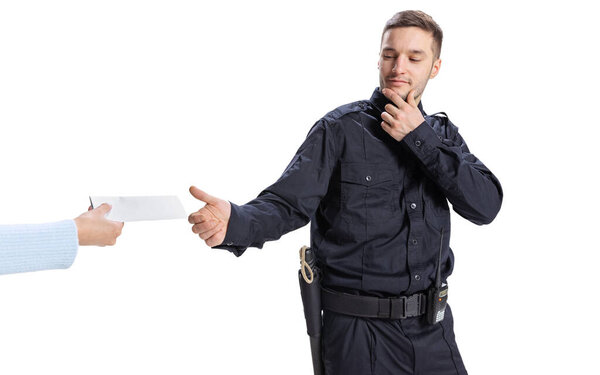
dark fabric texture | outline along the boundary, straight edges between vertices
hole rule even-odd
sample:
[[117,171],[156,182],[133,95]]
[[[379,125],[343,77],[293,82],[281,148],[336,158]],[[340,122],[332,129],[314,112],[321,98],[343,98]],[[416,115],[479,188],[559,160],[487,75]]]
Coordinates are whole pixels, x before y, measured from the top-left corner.
[[[315,252],[322,274],[322,286],[345,293],[383,297],[404,296],[425,291],[434,284],[441,247],[441,277],[444,282],[453,271],[454,256],[450,246],[450,215],[448,201],[459,215],[478,225],[490,223],[500,210],[503,195],[499,181],[482,162],[472,154],[455,126],[444,113],[428,116],[418,104],[426,120],[398,143],[381,128],[381,115],[389,101],[377,88],[370,99],[347,104],[330,112],[315,124],[280,178],[253,200],[242,206],[233,204],[228,230],[223,244],[219,246],[239,256],[249,247],[262,247],[266,241],[278,239],[286,233],[311,222],[311,247]],[[324,311],[323,352],[328,375],[466,374],[454,337],[449,307],[444,322],[427,326],[425,316],[398,320],[364,319]]]
[[224,243],[217,247],[227,249],[239,256],[249,247],[262,247],[265,241],[278,239],[284,234],[311,222],[311,244],[323,272],[323,285],[328,288],[355,293],[380,296],[394,296],[411,294],[429,289],[435,279],[439,249],[442,244],[441,272],[443,281],[451,274],[455,257],[449,246],[450,234],[450,218],[448,200],[459,215],[477,224],[490,223],[499,211],[502,200],[502,191],[499,181],[470,151],[454,124],[445,115],[427,116],[419,104],[426,120],[398,143],[381,128],[381,114],[389,100],[376,88],[370,100],[355,102],[333,110],[316,123],[280,178],[253,200],[242,206],[232,204],[232,213]]
[[424,317],[391,320],[360,318],[324,311],[323,344],[323,358],[326,375],[466,375],[467,373],[455,341],[453,330],[453,318],[449,305],[444,320],[436,325],[428,325]]

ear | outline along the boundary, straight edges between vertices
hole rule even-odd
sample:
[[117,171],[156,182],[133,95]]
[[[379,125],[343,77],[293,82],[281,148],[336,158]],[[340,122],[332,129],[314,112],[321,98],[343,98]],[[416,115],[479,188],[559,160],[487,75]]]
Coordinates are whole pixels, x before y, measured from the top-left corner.
[[437,59],[434,63],[431,70],[430,76],[429,78],[431,79],[436,77],[440,69],[441,65],[441,59]]

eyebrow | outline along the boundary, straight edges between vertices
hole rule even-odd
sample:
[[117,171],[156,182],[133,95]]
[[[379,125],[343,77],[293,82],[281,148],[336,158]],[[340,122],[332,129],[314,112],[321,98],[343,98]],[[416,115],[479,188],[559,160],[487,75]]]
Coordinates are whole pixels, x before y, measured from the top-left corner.
[[[417,55],[426,55],[425,51],[418,49],[413,49],[408,51],[410,53],[408,54]],[[382,52],[395,52],[397,51],[393,48],[389,47],[386,47],[382,49]]]

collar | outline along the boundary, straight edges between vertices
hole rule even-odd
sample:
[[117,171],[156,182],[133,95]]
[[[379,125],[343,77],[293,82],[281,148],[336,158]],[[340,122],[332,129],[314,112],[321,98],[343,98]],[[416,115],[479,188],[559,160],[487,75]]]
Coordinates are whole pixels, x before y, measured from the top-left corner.
[[[383,112],[386,110],[384,109],[386,104],[393,104],[389,99],[382,94],[378,86],[374,91],[370,99],[371,102],[379,112]],[[422,103],[422,99],[418,105],[418,107],[424,117],[427,116],[427,115],[423,109]]]

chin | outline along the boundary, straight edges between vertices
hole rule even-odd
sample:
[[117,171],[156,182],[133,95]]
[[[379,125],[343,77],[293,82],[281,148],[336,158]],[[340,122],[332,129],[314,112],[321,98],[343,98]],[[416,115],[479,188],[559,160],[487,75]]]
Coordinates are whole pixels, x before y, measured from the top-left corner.
[[398,87],[392,87],[385,85],[381,85],[380,83],[380,91],[384,89],[385,88],[392,90],[397,94],[404,100],[406,101],[407,99],[408,93],[410,92],[410,88]]
[[404,90],[406,89],[394,88],[389,88],[392,90],[397,94],[404,100],[406,101],[407,100],[408,92],[410,91]]

